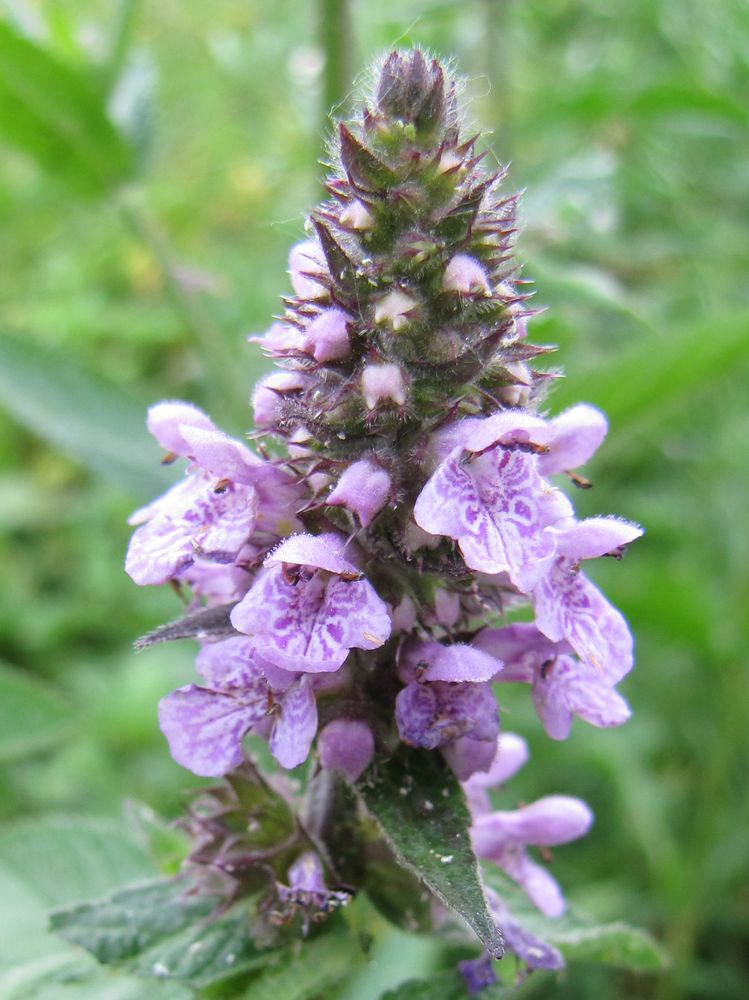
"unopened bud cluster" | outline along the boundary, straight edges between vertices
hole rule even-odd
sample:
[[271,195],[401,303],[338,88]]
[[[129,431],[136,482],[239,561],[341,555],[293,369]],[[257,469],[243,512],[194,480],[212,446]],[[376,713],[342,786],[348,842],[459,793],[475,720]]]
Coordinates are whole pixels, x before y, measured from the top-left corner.
[[[202,776],[242,773],[245,735],[260,735],[282,768],[294,768],[314,753],[317,765],[355,782],[377,755],[392,755],[399,742],[439,753],[465,786],[475,819],[472,835],[476,854],[500,865],[547,915],[559,915],[564,904],[556,882],[526,854],[525,845],[547,847],[584,834],[592,816],[579,800],[554,795],[514,812],[492,812],[484,788],[509,776],[527,757],[522,739],[501,733],[493,682],[527,683],[540,720],[551,738],[566,738],[574,715],[600,728],[623,723],[630,711],[614,686],[632,667],[632,640],[625,621],[581,571],[582,560],[621,553],[641,532],[637,526],[608,516],[578,521],[563,485],[599,446],[607,430],[603,413],[583,403],[551,419],[538,411],[548,376],[528,363],[550,350],[527,342],[528,307],[512,254],[517,199],[501,194],[502,173],[486,173],[475,137],[462,134],[456,82],[418,50],[385,59],[370,103],[354,121],[339,126],[327,198],[308,219],[307,238],[292,249],[289,264],[292,289],[282,317],[257,339],[277,368],[253,390],[255,436],[284,444],[280,459],[227,437],[199,409],[170,401],[151,408],[148,426],[169,454],[188,460],[188,476],[137,515],[126,567],[137,584],[177,583],[191,589],[193,605],[225,610],[226,629],[204,639],[197,661],[200,683],[187,685],[162,700],[159,719],[176,761]],[[320,860],[301,843],[296,858],[279,851],[277,879],[328,903]],[[534,621],[508,625],[503,615],[522,604],[532,609]]]

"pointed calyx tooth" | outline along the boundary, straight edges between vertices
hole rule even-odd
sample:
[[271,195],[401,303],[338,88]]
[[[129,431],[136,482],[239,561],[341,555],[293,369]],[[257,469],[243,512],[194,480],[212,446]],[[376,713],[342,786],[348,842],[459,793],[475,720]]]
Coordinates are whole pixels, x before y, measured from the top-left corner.
[[376,156],[361,142],[354,135],[347,126],[342,123],[339,126],[339,146],[341,162],[351,185],[355,190],[373,193],[389,188],[395,181],[395,175],[389,166]]
[[365,404],[370,411],[376,409],[381,401],[388,400],[398,406],[403,406],[406,401],[406,384],[402,369],[397,364],[390,362],[368,364],[364,369],[361,376],[361,388]]
[[330,226],[320,217],[313,217],[312,222],[320,242],[326,263],[333,282],[337,286],[347,292],[352,290],[355,285],[354,278],[356,266],[348,251],[331,231]]
[[418,305],[417,301],[400,289],[394,289],[376,303],[374,315],[374,323],[388,325],[396,332],[407,326],[411,315]]
[[446,268],[442,280],[442,290],[463,294],[490,294],[490,287],[487,275],[479,261],[467,254],[459,253],[452,258]]

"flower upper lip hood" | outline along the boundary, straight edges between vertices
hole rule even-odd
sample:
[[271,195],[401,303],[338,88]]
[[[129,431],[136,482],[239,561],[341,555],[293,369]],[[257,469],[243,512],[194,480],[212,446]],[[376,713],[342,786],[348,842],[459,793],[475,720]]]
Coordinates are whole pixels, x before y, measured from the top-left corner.
[[[259,654],[276,666],[293,671],[326,672],[338,670],[351,648],[376,649],[390,636],[391,624],[386,606],[356,567],[344,554],[345,542],[332,532],[317,536],[302,534],[291,536],[269,554],[263,568],[247,594],[231,613],[232,624],[241,632],[250,635]],[[283,570],[288,563],[309,568],[311,573],[289,578]]]

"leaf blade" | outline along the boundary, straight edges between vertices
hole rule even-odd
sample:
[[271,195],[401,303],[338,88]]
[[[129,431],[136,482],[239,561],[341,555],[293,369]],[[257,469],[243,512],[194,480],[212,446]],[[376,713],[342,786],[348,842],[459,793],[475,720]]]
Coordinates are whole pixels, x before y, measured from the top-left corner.
[[74,714],[71,708],[56,691],[32,676],[27,676],[23,671],[0,664],[0,761],[13,760],[54,745],[65,737],[74,725]]
[[221,901],[214,897],[185,895],[190,884],[180,879],[160,879],[121,890],[104,899],[53,912],[50,919],[50,928],[68,941],[82,947],[101,963],[121,967],[130,974],[189,982],[192,986],[201,987],[265,964],[275,953],[273,949],[259,950],[250,937],[246,908],[236,907],[217,920],[209,921]]
[[26,37],[15,32],[7,22],[0,21],[0,132],[4,141],[23,151],[74,193],[85,195],[101,195],[131,176],[133,171],[133,155],[123,136],[107,116],[102,98],[87,78]]
[[175,476],[159,466],[161,452],[145,430],[145,406],[118,386],[106,382],[93,372],[87,370],[66,354],[3,331],[0,341],[0,402],[22,425],[84,465],[131,493],[148,498],[164,490]]
[[[504,953],[501,936],[488,910],[469,836],[470,816],[459,784],[440,756],[428,751],[415,750],[402,746],[389,760],[375,762],[356,784],[357,792],[380,828],[399,861],[410,870],[448,907],[460,915],[472,928],[488,951],[498,958]],[[439,852],[434,848],[435,843],[441,845]]]

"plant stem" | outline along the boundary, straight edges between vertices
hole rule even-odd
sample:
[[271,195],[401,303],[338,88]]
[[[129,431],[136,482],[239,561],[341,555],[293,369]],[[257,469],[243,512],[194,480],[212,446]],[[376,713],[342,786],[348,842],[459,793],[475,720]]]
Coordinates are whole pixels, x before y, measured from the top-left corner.
[[344,108],[352,81],[353,25],[348,0],[319,0],[319,37],[324,56],[321,117],[322,133],[328,132],[331,109],[337,112]]

